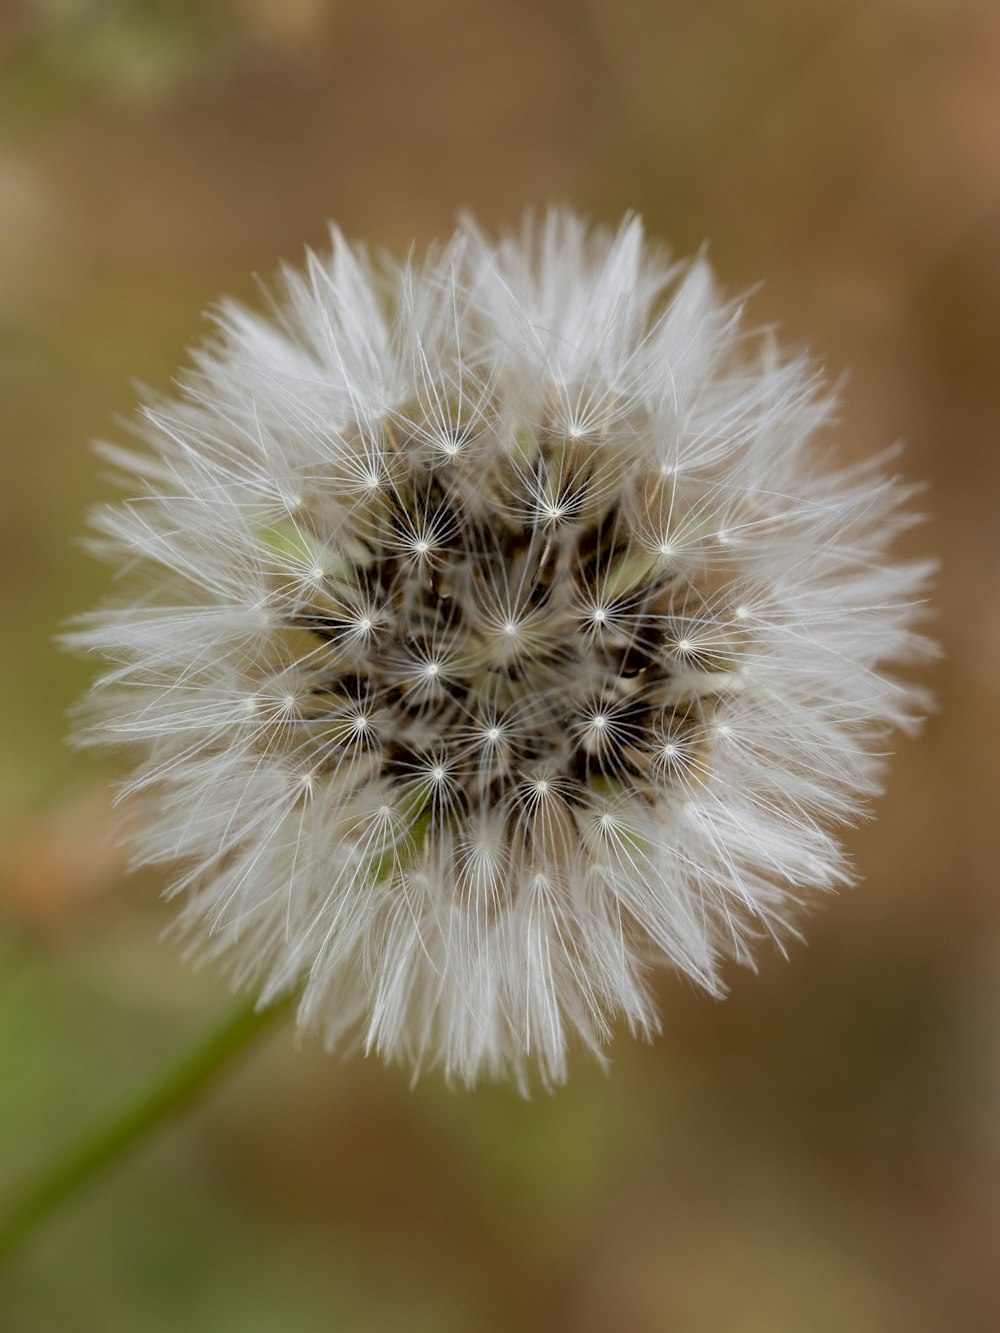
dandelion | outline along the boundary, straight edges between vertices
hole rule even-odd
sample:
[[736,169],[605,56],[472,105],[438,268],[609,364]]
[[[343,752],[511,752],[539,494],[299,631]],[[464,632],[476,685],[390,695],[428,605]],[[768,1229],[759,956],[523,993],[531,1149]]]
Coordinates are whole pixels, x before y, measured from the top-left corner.
[[484,1075],[561,1082],[574,1034],[600,1057],[618,1020],[644,1035],[658,1027],[649,978],[665,963],[719,995],[725,959],[748,964],[761,937],[786,938],[808,893],[851,880],[831,827],[855,818],[878,790],[885,731],[914,725],[924,699],[882,669],[923,653],[914,625],[927,562],[890,563],[886,548],[911,522],[908,487],[884,473],[884,458],[836,471],[820,452],[832,405],[810,365],[742,327],[740,306],[720,299],[705,260],[672,266],[630,218],[613,234],[558,210],[496,244],[466,221],[448,244],[404,265],[373,259],[334,232],[331,253],[285,274],[272,319],[224,303],[215,340],[197,351],[173,401],[150,401],[140,413],[138,448],[105,447],[132,496],[96,514],[97,545],[125,574],[122,600],[83,619],[69,638],[110,663],[91,696],[85,741],[134,747],[142,760],[124,790],[144,806],[134,836],[140,863],[171,863],[193,947],[229,958],[237,981],[257,984],[263,1001],[300,989],[300,1025],[420,1068],[434,1062],[465,1083]]

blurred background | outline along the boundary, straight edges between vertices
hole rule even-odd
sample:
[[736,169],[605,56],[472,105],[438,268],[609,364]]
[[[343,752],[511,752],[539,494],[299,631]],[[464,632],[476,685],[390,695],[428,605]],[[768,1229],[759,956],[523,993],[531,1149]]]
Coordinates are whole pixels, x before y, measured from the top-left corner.
[[0,676],[0,1186],[19,1178],[211,1027],[232,1001],[220,977],[191,970],[161,934],[173,917],[153,879],[126,879],[111,837],[110,768],[64,748],[65,714],[91,672],[52,647],[59,620],[97,600],[108,577],[78,550],[86,508],[107,486],[88,444],[131,410],[137,379],[163,389],[220,293],[259,300],[254,278],[324,242],[326,221],[396,252],[449,231],[461,207],[491,225],[518,220],[526,204],[562,200],[610,222],[632,207],[681,255],[705,243],[727,291],[757,290],[751,312],[845,380],[844,456],[861,456],[902,437],[906,474],[931,482],[913,548],[942,555],[936,626],[947,655],[929,675],[940,705],[920,742],[902,742],[877,822],[849,835],[864,883],[814,913],[807,946],[762,957],[759,976],[735,974],[725,1005],[662,977],[663,1038],[650,1047],[619,1039],[608,1078],[578,1057],[568,1089],[526,1103],[504,1088],[461,1094],[370,1061],[330,1059],[278,1028],[205,1101],[35,1235],[2,1278],[0,1325],[13,1333],[310,1333],[330,1330],[750,1333],[919,1333],[1000,1328],[1000,909],[994,841],[1000,637],[1000,370],[1000,9],[995,0],[5,0],[0,3],[0,558],[3,630]]

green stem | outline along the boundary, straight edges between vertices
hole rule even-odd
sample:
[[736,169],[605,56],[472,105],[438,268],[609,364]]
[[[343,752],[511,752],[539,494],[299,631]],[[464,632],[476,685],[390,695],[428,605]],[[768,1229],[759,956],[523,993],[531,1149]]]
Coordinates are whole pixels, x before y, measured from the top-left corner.
[[297,996],[293,993],[262,1008],[247,1003],[234,1010],[210,1036],[170,1067],[107,1124],[101,1126],[58,1158],[0,1211],[0,1261],[29,1232],[102,1171],[127,1153],[138,1141],[173,1114],[189,1106],[223,1069],[261,1033],[290,1008]]

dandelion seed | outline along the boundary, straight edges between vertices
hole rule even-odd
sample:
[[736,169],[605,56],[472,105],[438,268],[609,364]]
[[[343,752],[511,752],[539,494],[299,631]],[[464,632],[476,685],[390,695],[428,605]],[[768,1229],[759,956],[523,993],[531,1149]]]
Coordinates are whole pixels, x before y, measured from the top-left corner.
[[139,579],[134,601],[87,616],[69,639],[111,663],[92,695],[89,742],[134,744],[143,755],[128,789],[150,803],[136,836],[140,861],[183,862],[184,928],[272,996],[302,984],[300,1021],[333,1043],[353,1032],[367,1049],[470,1082],[483,1075],[561,1081],[574,1034],[600,1055],[616,1017],[647,1034],[658,1027],[648,981],[651,963],[673,966],[718,994],[726,958],[748,963],[755,940],[790,932],[803,897],[851,877],[828,826],[849,819],[877,792],[885,728],[914,724],[925,700],[884,670],[928,651],[914,628],[929,564],[889,560],[889,544],[909,523],[907,486],[883,474],[884,460],[822,472],[815,447],[830,407],[809,365],[752,343],[703,262],[668,268],[633,218],[612,234],[555,211],[518,236],[491,243],[469,222],[427,261],[377,267],[335,233],[331,254],[286,277],[280,328],[231,305],[174,400],[143,413],[138,451],[110,450],[137,498],[96,514],[101,548]]

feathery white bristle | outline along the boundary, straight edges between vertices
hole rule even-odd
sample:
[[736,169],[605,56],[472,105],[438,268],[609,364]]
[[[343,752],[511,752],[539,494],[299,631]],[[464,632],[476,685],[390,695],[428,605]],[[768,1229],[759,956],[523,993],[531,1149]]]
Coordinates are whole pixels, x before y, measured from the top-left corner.
[[103,450],[131,481],[135,498],[96,513],[97,548],[124,567],[135,590],[84,620],[68,638],[110,663],[92,695],[86,741],[135,746],[143,756],[125,791],[150,802],[135,839],[140,861],[183,863],[184,925],[200,948],[230,956],[238,979],[257,979],[266,997],[302,985],[300,1020],[334,1044],[353,1031],[365,1048],[471,1082],[482,1074],[561,1081],[574,1032],[599,1055],[617,1015],[645,1034],[658,1025],[647,983],[650,962],[671,964],[717,995],[725,957],[748,963],[757,938],[786,936],[806,892],[850,879],[829,825],[852,820],[877,791],[885,728],[912,725],[924,696],[884,675],[885,663],[920,658],[927,646],[913,628],[929,564],[889,562],[886,548],[911,521],[908,488],[883,474],[883,459],[837,471],[817,467],[817,438],[831,411],[813,369],[746,333],[739,308],[720,299],[706,261],[670,267],[631,217],[614,234],[558,210],[495,244],[469,222],[422,263],[376,264],[334,232],[331,254],[288,272],[275,323],[228,302],[174,402],[148,405],[136,426],[145,448]]

